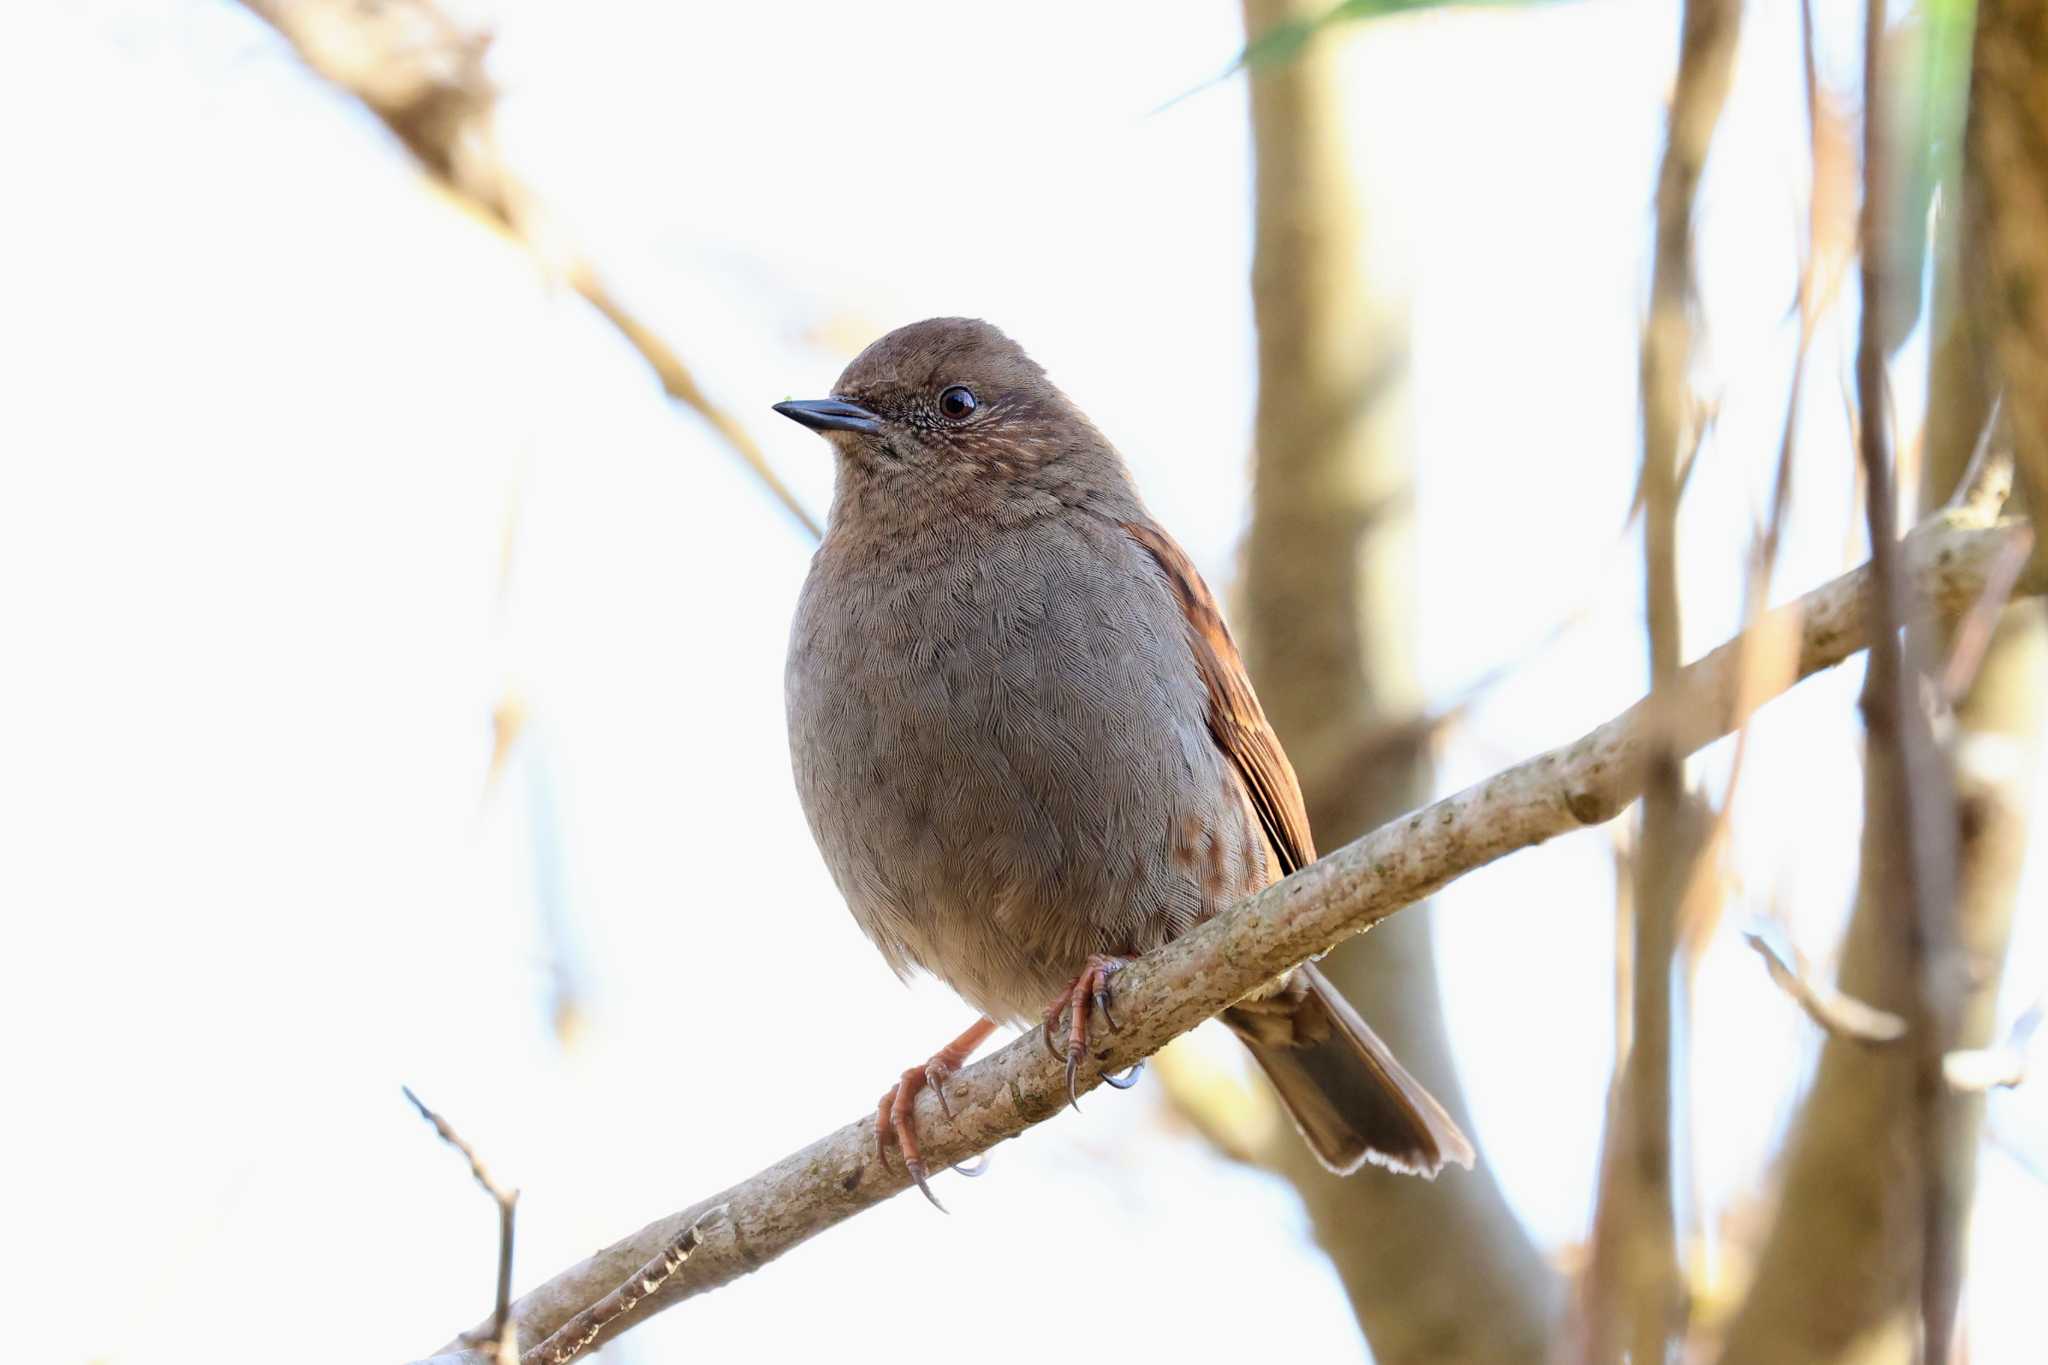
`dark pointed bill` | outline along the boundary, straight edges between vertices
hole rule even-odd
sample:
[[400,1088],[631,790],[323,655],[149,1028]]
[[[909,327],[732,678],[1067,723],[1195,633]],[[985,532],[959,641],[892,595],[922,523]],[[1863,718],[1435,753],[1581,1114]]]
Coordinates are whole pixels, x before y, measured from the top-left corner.
[[874,413],[855,404],[837,399],[828,398],[819,400],[792,400],[774,404],[774,411],[816,431],[849,431],[873,433],[880,429],[879,419]]

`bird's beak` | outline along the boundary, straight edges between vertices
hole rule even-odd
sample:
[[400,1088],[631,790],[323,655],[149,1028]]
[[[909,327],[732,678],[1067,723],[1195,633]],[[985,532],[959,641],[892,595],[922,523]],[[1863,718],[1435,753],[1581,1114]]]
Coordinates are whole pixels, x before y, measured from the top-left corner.
[[837,399],[828,398],[817,400],[793,400],[774,404],[774,411],[818,432],[847,431],[874,433],[880,431],[880,421],[876,414],[855,404]]

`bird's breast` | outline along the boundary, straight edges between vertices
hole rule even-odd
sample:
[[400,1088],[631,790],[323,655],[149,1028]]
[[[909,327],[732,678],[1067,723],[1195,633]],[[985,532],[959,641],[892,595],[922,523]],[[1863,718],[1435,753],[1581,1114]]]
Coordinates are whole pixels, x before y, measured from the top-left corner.
[[823,855],[857,920],[899,971],[923,965],[994,1017],[1017,1019],[1042,1006],[1091,952],[1144,952],[1264,878],[1264,861],[1237,786],[1206,731],[1206,695],[1192,662],[1179,609],[1118,526],[1049,521],[921,545],[826,543],[814,561],[792,629],[786,684],[792,758],[799,794]]

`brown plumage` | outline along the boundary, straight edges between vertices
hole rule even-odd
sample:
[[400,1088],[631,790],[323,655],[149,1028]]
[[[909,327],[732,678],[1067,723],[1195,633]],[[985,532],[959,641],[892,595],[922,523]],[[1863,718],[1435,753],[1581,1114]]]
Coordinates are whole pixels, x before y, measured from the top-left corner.
[[[991,1020],[1020,1023],[1065,1012],[1069,1066],[1079,1061],[1090,1028],[1109,1027],[1108,982],[1115,969],[1315,857],[1297,778],[1261,708],[1214,599],[1183,551],[1147,514],[1114,447],[1011,340],[981,321],[936,318],[884,336],[847,367],[829,399],[777,408],[829,437],[839,456],[835,504],[793,622],[786,686],[794,776],[821,852],[858,922],[899,973],[919,966],[942,978]],[[1348,1172],[1369,1160],[1422,1175],[1473,1157],[1464,1135],[1312,966],[1304,966],[1223,1016],[1253,1052],[1311,1147],[1331,1169]],[[878,1126],[925,1185],[909,1110],[917,1089],[942,1082],[989,1030],[978,1024],[882,1098]]]

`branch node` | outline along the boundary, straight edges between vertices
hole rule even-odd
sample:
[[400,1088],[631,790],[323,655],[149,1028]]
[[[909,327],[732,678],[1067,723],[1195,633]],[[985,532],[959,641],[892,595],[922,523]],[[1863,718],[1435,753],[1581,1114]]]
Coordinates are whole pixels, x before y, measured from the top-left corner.
[[511,1275],[514,1246],[516,1207],[520,1191],[502,1187],[493,1180],[472,1146],[458,1135],[440,1114],[428,1107],[408,1086],[400,1087],[406,1098],[435,1130],[438,1136],[465,1158],[476,1181],[493,1200],[499,1209],[500,1233],[495,1307],[488,1328],[468,1338],[475,1343],[493,1345],[493,1365],[518,1365],[517,1330],[511,1311]]

